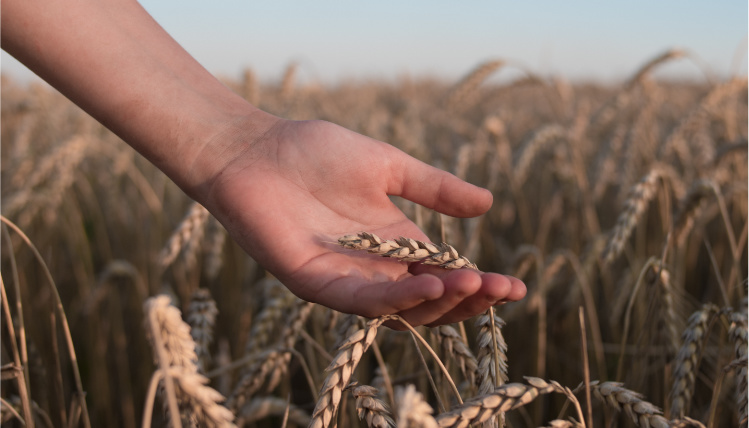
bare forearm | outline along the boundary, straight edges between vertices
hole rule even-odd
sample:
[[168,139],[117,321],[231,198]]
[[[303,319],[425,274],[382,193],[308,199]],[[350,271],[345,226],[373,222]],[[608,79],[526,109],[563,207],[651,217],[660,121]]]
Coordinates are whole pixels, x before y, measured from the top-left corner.
[[[195,189],[212,173],[210,160],[200,154],[207,143],[220,144],[219,135],[232,133],[239,123],[244,132],[254,126],[259,134],[272,120],[221,84],[170,37],[137,2],[130,0],[2,0],[2,47],[125,140],[188,191]],[[210,147],[217,157],[228,156],[225,147]]]

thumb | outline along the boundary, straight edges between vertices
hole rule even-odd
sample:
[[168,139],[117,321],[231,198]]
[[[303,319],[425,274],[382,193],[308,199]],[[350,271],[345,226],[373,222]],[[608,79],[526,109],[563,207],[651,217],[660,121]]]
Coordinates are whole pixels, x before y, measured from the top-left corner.
[[447,215],[455,217],[474,217],[485,213],[491,207],[493,198],[491,192],[466,182],[449,173],[429,165],[416,159],[393,147],[396,152],[392,154],[391,170],[387,193],[391,195],[399,196]]

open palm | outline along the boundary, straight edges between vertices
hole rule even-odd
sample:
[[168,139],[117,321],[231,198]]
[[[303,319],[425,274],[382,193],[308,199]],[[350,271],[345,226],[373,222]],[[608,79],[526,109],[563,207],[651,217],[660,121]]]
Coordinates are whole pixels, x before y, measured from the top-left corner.
[[451,323],[468,318],[499,302],[520,299],[525,295],[525,286],[519,280],[494,273],[481,273],[471,270],[446,271],[436,267],[413,265],[343,249],[335,243],[339,236],[367,230],[385,238],[405,236],[421,240],[429,240],[390,200],[388,195],[397,195],[449,215],[465,218],[482,214],[491,206],[492,197],[489,192],[464,182],[449,174],[418,161],[395,148],[324,121],[297,122],[281,120],[261,138],[238,151],[212,183],[206,205],[244,249],[300,297],[341,311],[370,317],[398,313],[414,325]]

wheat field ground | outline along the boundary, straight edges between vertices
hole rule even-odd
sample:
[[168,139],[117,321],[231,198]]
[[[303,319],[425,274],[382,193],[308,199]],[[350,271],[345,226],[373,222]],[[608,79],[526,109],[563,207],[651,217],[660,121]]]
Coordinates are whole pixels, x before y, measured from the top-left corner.
[[[670,51],[632,66],[631,78],[616,85],[572,84],[561,78],[545,79],[497,60],[480,64],[457,83],[410,77],[388,82],[351,81],[333,85],[302,83],[293,65],[275,82],[258,82],[251,70],[224,83],[262,109],[292,119],[324,119],[392,144],[414,156],[494,192],[493,209],[478,219],[448,219],[403,200],[393,199],[437,244],[443,239],[483,270],[515,275],[528,285],[528,297],[458,324],[434,328],[420,327],[396,331],[380,325],[390,318],[366,320],[298,300],[235,245],[211,215],[119,139],[56,92],[40,84],[23,85],[2,78],[2,321],[2,426],[64,427],[211,426],[450,427],[454,426],[561,427],[746,426],[747,409],[747,77],[681,82],[657,80],[652,72],[672,60],[688,61],[680,51]],[[503,80],[491,79],[504,73],[521,77]]]

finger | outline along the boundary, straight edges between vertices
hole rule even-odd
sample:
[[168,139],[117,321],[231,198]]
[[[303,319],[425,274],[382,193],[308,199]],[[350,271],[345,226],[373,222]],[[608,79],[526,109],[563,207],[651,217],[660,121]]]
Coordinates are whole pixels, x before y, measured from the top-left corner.
[[527,288],[523,281],[517,278],[510,276],[504,276],[509,279],[511,284],[511,290],[503,301],[506,302],[511,302],[518,301],[522,299],[526,296],[527,292]]
[[511,278],[495,273],[486,273],[481,275],[481,288],[474,294],[466,298],[452,310],[430,324],[430,326],[434,326],[462,321],[484,312],[492,306],[509,300],[509,296],[513,293],[513,283]]
[[[441,299],[444,293],[444,287],[442,281],[434,275],[422,275],[418,276],[408,276],[398,281],[362,284],[352,282],[346,285],[347,290],[337,289],[331,300],[332,305],[339,305],[341,300],[341,293],[350,293],[351,298],[347,306],[343,311],[355,313],[363,316],[372,318],[384,315],[397,313],[431,301]],[[336,289],[340,285],[333,283],[331,288]],[[329,303],[320,302],[329,307]]]
[[414,326],[419,325],[430,324],[443,317],[454,310],[466,299],[478,292],[482,285],[481,277],[476,271],[470,270],[456,270],[448,273],[442,277],[445,289],[444,294],[438,299],[425,302],[415,307],[399,312],[399,315]]
[[458,217],[475,217],[488,211],[492,204],[492,194],[487,190],[473,185],[462,180],[451,174],[431,166],[407,155],[395,148],[388,149],[399,151],[392,158],[396,160],[391,164],[391,180],[388,184],[387,194],[399,196],[447,215]]

